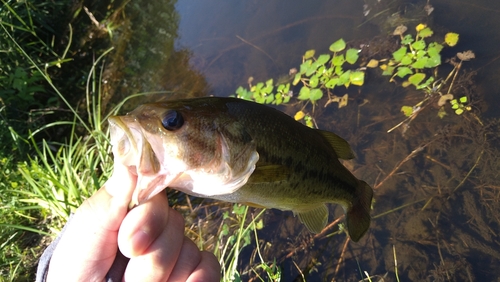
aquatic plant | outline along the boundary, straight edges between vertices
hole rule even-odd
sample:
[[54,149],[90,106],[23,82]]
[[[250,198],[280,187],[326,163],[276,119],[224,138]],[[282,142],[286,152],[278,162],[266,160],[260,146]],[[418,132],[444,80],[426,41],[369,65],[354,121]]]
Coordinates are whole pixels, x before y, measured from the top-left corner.
[[[424,91],[424,97],[422,101],[412,106],[402,105],[401,110],[407,118],[403,121],[388,131],[389,132],[415,117],[425,103],[435,94],[440,94],[438,116],[443,117],[446,113],[443,106],[449,101],[449,105],[458,116],[471,107],[466,105],[468,98],[463,96],[458,100],[454,98],[451,92],[454,81],[463,61],[467,61],[475,57],[471,50],[457,54],[458,64],[452,59],[453,69],[445,79],[435,76],[436,68],[442,65],[441,52],[445,46],[452,47],[456,45],[459,39],[459,34],[451,32],[447,33],[441,42],[428,42],[435,32],[425,24],[418,24],[415,28],[416,32],[415,36],[407,32],[408,28],[402,24],[394,30],[393,35],[400,37],[400,47],[392,53],[392,57],[383,59],[365,58],[368,63],[357,66],[360,49],[348,48],[346,42],[341,38],[330,45],[329,50],[333,53],[316,55],[315,50],[308,50],[302,57],[302,63],[297,71],[296,67],[291,69],[289,74],[291,82],[281,83],[275,86],[273,79],[258,83],[254,85],[252,76],[248,81],[249,89],[241,86],[236,89],[236,96],[243,99],[252,100],[259,103],[280,105],[289,102],[295,93],[298,100],[307,103],[293,116],[297,120],[302,120],[310,127],[314,127],[314,119],[312,115],[303,111],[308,102],[314,106],[326,93],[329,97],[324,106],[337,102],[340,109],[348,104],[348,93],[341,97],[332,94],[335,87],[363,86],[367,68],[381,68],[383,76],[390,76],[389,82],[400,83],[404,88],[413,85],[416,89]],[[450,78],[453,78],[446,93],[442,94],[441,89],[448,83]],[[300,83],[301,89],[294,93],[293,87]]]
[[[298,70],[293,68],[289,74],[294,76],[291,85],[296,86],[301,82],[302,86],[299,92],[297,99],[314,103],[322,98],[325,90],[328,93],[329,99],[333,98],[331,93],[335,87],[345,86],[347,89],[350,85],[363,86],[365,73],[362,69],[346,69],[346,63],[353,65],[358,61],[360,50],[352,48],[346,49],[346,42],[342,39],[340,39],[330,45],[329,49],[333,54],[321,54],[315,58],[315,50],[310,50],[306,51],[302,58],[303,61]],[[290,83],[284,83],[277,85],[276,93],[273,93],[274,87],[272,79],[252,85],[252,78],[249,82],[250,89],[249,90],[240,86],[236,91],[237,97],[249,100],[253,100],[259,103],[272,104],[280,104],[289,102],[292,93],[290,93]]]
[[[365,68],[356,67],[360,50],[353,48],[347,48],[347,44],[342,38],[329,45],[329,50],[333,53],[316,55],[316,51],[312,49],[305,52],[302,58],[302,63],[298,70],[294,68],[290,70],[290,78],[294,77],[291,82],[282,83],[277,85],[275,91],[275,86],[272,79],[252,85],[253,78],[249,78],[249,90],[241,86],[236,90],[236,96],[243,99],[252,100],[259,103],[280,105],[281,104],[288,103],[293,95],[292,86],[302,85],[298,93],[297,99],[315,105],[317,101],[323,98],[325,91],[329,97],[326,105],[336,102],[340,108],[347,105],[348,98],[347,94],[342,97],[333,95],[333,90],[337,87],[343,87],[347,88],[351,85],[360,86],[364,85],[365,73]],[[311,115],[305,113],[301,110],[296,113],[295,120],[304,120],[309,127],[313,127],[313,119]]]
[[[372,59],[366,67],[377,67],[381,61],[380,67],[383,71],[382,75],[391,76],[389,82],[394,82],[396,77],[402,78],[409,77],[402,84],[403,88],[413,84],[418,89],[428,89],[436,79],[433,75],[428,76],[424,71],[427,69],[433,69],[441,64],[441,52],[444,46],[440,43],[436,42],[427,43],[425,39],[431,37],[434,33],[430,28],[423,24],[416,25],[416,37],[411,34],[404,35],[408,28],[403,25],[397,27],[392,35],[400,36],[400,41],[401,47],[392,53],[392,58],[388,59],[378,60]],[[454,36],[446,35],[449,41],[444,41],[450,46],[455,46],[458,40],[458,35]]]

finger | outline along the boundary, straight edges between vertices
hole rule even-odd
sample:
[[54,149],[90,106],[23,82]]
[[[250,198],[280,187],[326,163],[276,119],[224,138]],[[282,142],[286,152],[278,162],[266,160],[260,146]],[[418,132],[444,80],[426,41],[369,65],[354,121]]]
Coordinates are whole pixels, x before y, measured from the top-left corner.
[[131,201],[132,195],[137,184],[137,174],[134,167],[128,167],[119,163],[120,162],[115,161],[113,172],[111,176],[104,185],[104,186],[108,193],[112,196],[114,201],[113,204],[114,204],[120,207],[124,205],[124,204],[128,205]]
[[[154,238],[149,246],[139,256],[132,256],[126,269],[124,277],[126,281],[166,281],[175,265],[181,249],[184,236],[184,220],[179,213],[169,208],[167,223],[158,237]],[[124,246],[124,244],[131,243],[126,241],[124,242],[119,239],[119,245],[121,250]],[[161,194],[154,197],[153,199],[159,196],[167,198]]]
[[196,268],[200,262],[202,257],[201,253],[195,244],[189,238],[185,237],[184,238],[181,251],[174,268],[170,276],[168,281],[186,281],[190,275]]
[[166,227],[168,223],[170,211],[167,198],[165,193],[160,193],[148,201],[132,209],[129,212],[123,221],[118,236],[118,241],[120,248],[120,250],[125,256],[130,258],[139,256],[145,253],[146,249],[159,237]]
[[216,258],[215,255],[209,252],[203,251],[201,254],[201,258],[200,262],[197,267],[193,270],[191,275],[187,279],[182,281],[191,282],[200,281],[213,282],[217,282],[221,280],[221,267]]
[[[109,181],[90,198],[85,201],[75,212],[53,254],[49,267],[48,278],[61,281],[80,281],[102,280],[112,263],[117,252],[117,236],[120,225],[127,212],[128,206],[136,181],[136,177],[129,175],[127,171],[120,170],[114,172],[114,179],[117,179],[116,172],[123,180],[118,182]],[[123,192],[120,197],[113,197],[106,188],[110,182],[114,185],[121,185]]]

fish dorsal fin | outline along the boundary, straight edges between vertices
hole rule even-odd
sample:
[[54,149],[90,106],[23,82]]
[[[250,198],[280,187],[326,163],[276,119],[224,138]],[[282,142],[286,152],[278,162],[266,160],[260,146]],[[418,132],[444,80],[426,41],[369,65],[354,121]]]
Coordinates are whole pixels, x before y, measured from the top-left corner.
[[306,212],[297,213],[300,220],[307,228],[310,232],[315,233],[319,233],[323,230],[327,223],[329,213],[327,208],[325,204]]
[[258,163],[255,169],[247,182],[253,184],[264,183],[284,181],[287,180],[290,174],[290,170],[284,166],[280,165],[270,165],[272,164],[260,165]]
[[348,160],[348,159],[352,159],[355,157],[353,152],[348,142],[339,136],[331,132],[320,130],[318,130],[320,134],[324,137],[333,148],[337,154],[338,158]]

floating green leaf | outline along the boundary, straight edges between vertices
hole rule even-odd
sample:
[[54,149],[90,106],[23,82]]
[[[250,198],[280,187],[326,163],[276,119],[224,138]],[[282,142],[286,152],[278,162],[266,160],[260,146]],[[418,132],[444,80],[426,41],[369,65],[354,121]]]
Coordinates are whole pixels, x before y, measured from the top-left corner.
[[426,66],[428,58],[429,57],[422,57],[418,59],[410,66],[417,69],[422,69]]
[[280,93],[276,93],[278,94],[275,94],[275,99],[273,103],[277,105],[279,105],[283,103],[283,99],[281,94]]
[[434,77],[430,76],[432,77],[430,77],[423,83],[415,87],[418,89],[423,89],[427,87],[432,83],[434,82]]
[[460,101],[460,103],[467,103],[468,99],[467,96],[463,96],[459,99]]
[[395,67],[394,66],[390,66],[384,65],[386,66],[383,70],[383,71],[382,75],[389,76],[393,74],[394,72]]
[[335,56],[334,56],[332,60],[332,65],[335,66],[342,66],[345,61],[344,56],[343,54]]
[[431,55],[439,54],[443,48],[443,45],[440,44],[435,42],[433,42],[429,44],[428,49],[428,53]]
[[329,61],[330,57],[331,56],[327,54],[323,54],[318,57],[317,62],[319,65],[323,65]]
[[247,100],[251,100],[253,96],[253,94],[252,92],[247,90],[247,89],[241,86],[239,87],[238,87],[236,91],[237,97]]
[[401,78],[404,78],[406,75],[413,74],[413,70],[412,72],[411,68],[407,67],[399,67],[397,71],[397,76]]
[[315,54],[315,50],[313,49],[306,51],[304,55],[304,59],[307,59],[305,60],[312,58]]
[[417,86],[422,82],[425,77],[425,74],[423,73],[418,73],[411,75],[408,79],[409,82],[414,85]]
[[439,55],[433,55],[435,56],[430,56],[427,60],[425,67],[427,68],[431,68],[439,66],[441,63],[441,56]]
[[262,88],[264,85],[264,83],[260,82],[250,88],[251,91],[256,93],[260,93]]
[[400,62],[402,58],[406,55],[407,51],[407,47],[402,47],[393,53],[393,57],[396,62]]
[[346,51],[346,61],[351,64],[353,64],[358,60],[359,56],[359,50],[352,48],[351,48]]
[[417,59],[420,58],[421,58],[427,55],[427,52],[424,50],[418,50],[415,55]]
[[312,75],[309,81],[309,85],[312,89],[313,88],[317,87],[319,80],[318,76],[317,75],[313,75],[313,77]]
[[457,115],[461,115],[464,111],[463,108],[459,108],[455,110],[455,112]]
[[428,27],[427,27],[423,29],[418,32],[418,36],[424,38],[429,37],[433,35],[433,31]]
[[343,66],[336,66],[334,72],[335,74],[339,76],[343,74],[344,72],[343,68],[341,67]]
[[351,71],[349,70],[340,75],[339,80],[336,84],[340,86],[343,85],[349,86],[348,85],[350,82],[350,75]]
[[310,90],[310,94],[309,98],[311,101],[315,101],[321,99],[323,95],[323,92],[319,89],[315,88],[317,89],[312,89]]
[[265,98],[262,96],[256,96],[254,95],[255,102],[262,104],[266,103],[265,102]]
[[307,60],[300,65],[300,74],[303,74],[307,72],[307,71],[310,67],[312,63],[312,60],[308,59],[310,60]]
[[269,79],[268,81],[267,79],[265,86],[266,86],[262,91],[267,94],[269,94],[273,91],[274,87],[273,83],[273,79]]
[[305,74],[305,75],[309,77],[310,76],[314,73],[315,73],[319,66],[321,66],[316,62],[318,61],[316,61],[311,64],[311,65],[307,70]]
[[330,88],[328,89],[333,89],[334,87],[338,85],[339,78],[337,77],[333,77],[335,78],[331,78],[325,85],[325,87]]
[[412,63],[413,62],[413,58],[411,54],[409,53],[407,53],[401,60],[400,65],[408,65]]
[[283,93],[288,94],[288,93],[290,89],[290,83],[287,83],[285,86],[284,90],[283,88]]
[[265,97],[265,103],[267,104],[271,104],[274,100],[274,95],[269,95]]
[[362,86],[364,83],[364,72],[362,71],[352,71],[350,75],[350,83],[357,86]]
[[406,45],[411,44],[414,40],[412,35],[411,34],[407,34],[402,40],[401,43],[402,45]]
[[317,73],[319,74],[323,74],[324,73],[326,68],[324,67],[326,66],[322,65],[317,69]]
[[295,74],[295,75],[294,79],[292,83],[294,86],[297,85],[301,78],[301,74],[299,73]]
[[333,52],[339,52],[345,49],[346,48],[346,44],[344,40],[342,39],[337,40],[337,41],[330,45],[329,50]]
[[409,106],[402,106],[401,110],[404,114],[405,116],[410,117],[413,113],[413,107]]
[[426,44],[424,40],[422,39],[417,41],[416,41],[413,43],[411,45],[414,50],[423,50],[426,46]]
[[284,95],[283,102],[284,103],[288,103],[291,97],[290,95],[286,95],[285,97]]
[[307,86],[303,86],[300,91],[299,94],[298,99],[303,100],[308,100],[310,96],[310,90]]
[[312,117],[308,115],[307,114],[304,118],[304,120],[307,126],[311,128],[314,128],[314,123],[313,125]]

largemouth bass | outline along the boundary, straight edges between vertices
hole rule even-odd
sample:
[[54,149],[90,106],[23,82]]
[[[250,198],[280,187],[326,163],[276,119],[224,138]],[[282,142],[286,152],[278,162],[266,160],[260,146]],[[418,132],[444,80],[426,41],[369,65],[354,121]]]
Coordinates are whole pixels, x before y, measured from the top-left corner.
[[124,116],[114,116],[109,118],[115,165],[124,165],[137,172],[138,180],[131,204],[140,204],[168,187],[195,196],[245,204],[249,206],[293,211],[311,232],[318,233],[327,225],[328,216],[327,202],[341,204],[346,214],[346,224],[351,239],[356,242],[366,233],[370,224],[370,213],[373,190],[368,184],[356,178],[338,159],[350,159],[355,156],[347,142],[333,133],[307,127],[281,112],[267,106],[235,98],[206,97],[141,105],[133,111]]

